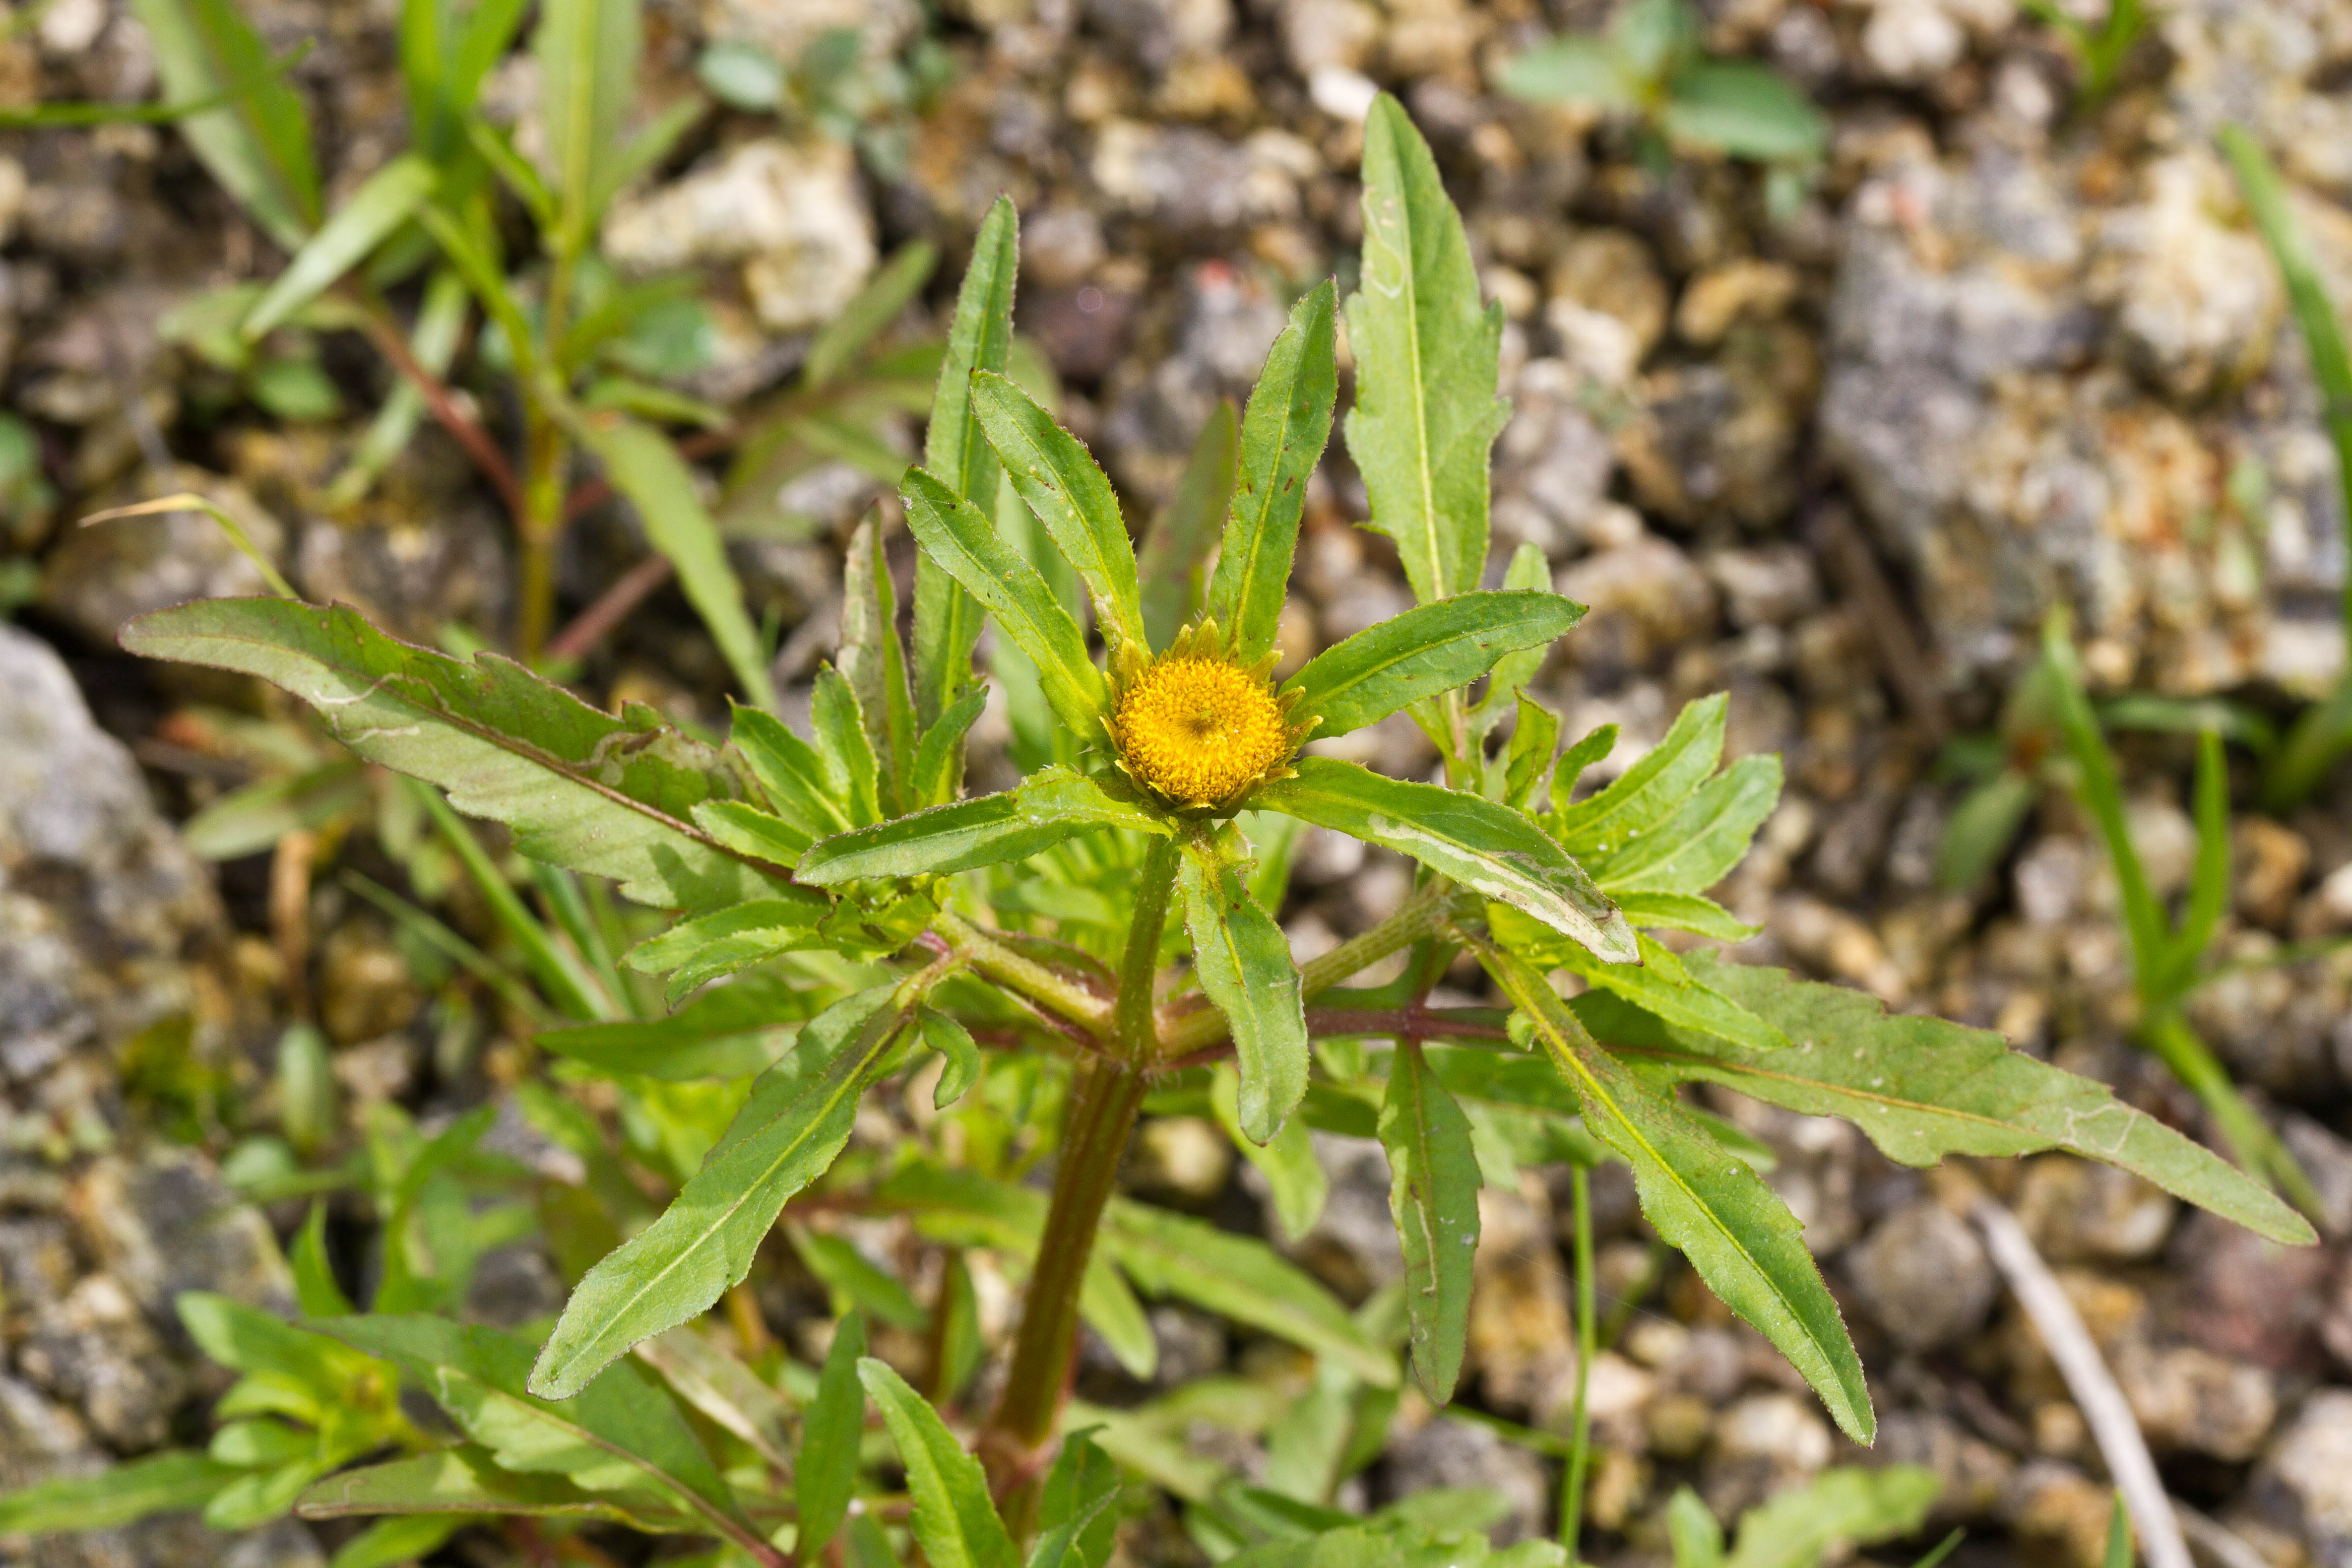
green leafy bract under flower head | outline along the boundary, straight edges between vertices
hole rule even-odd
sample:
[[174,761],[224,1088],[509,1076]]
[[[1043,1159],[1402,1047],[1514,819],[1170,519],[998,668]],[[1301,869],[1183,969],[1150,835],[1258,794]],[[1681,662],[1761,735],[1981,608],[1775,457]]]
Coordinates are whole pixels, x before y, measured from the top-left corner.
[[1112,711],[1106,718],[1118,768],[1137,783],[1180,809],[1213,810],[1233,807],[1256,784],[1291,776],[1288,763],[1314,721],[1291,722],[1300,694],[1275,689],[1270,676],[1279,654],[1272,652],[1244,666],[1213,619],[1180,632],[1167,650],[1148,658],[1139,650],[1123,646],[1112,662]]

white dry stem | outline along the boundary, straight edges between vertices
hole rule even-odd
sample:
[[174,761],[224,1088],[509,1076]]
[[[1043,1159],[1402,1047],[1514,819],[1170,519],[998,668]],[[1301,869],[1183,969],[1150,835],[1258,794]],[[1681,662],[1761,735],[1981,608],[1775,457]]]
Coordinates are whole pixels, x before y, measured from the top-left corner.
[[1976,1202],[1971,1215],[1985,1236],[1988,1251],[2032,1322],[2090,1429],[2136,1527],[2148,1568],[2192,1568],[2189,1547],[2135,1416],[2074,1305],[2014,1217],[2000,1205],[1988,1198]]

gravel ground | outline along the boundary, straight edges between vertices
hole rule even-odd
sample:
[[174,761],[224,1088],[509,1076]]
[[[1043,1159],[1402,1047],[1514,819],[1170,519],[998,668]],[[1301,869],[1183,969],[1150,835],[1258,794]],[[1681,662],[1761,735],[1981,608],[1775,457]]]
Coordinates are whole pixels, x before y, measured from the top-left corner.
[[[610,216],[604,243],[624,271],[701,267],[719,303],[703,395],[730,402],[781,382],[823,322],[898,245],[928,238],[950,258],[918,311],[939,320],[980,214],[1010,191],[1024,219],[1019,322],[1063,379],[1065,416],[1149,516],[1218,398],[1244,396],[1296,290],[1355,265],[1360,118],[1375,83],[1401,93],[1437,151],[1505,328],[1493,568],[1526,540],[1591,613],[1537,683],[1576,734],[1605,721],[1654,742],[1685,699],[1728,687],[1732,752],[1782,751],[1790,788],[1723,901],[1764,930],[1741,953],[1992,1029],[2194,1131],[2197,1105],[2126,1044],[2132,1001],[2112,876],[2081,813],[2050,793],[1998,872],[1964,894],[1937,887],[1936,850],[1960,789],[1936,765],[1952,736],[1990,728],[2051,604],[2069,605],[2097,689],[2237,697],[2274,716],[2328,687],[2343,657],[2344,518],[2304,350],[2211,135],[2249,124],[2287,170],[2322,268],[2352,296],[2352,7],[2325,0],[2172,0],[2103,107],[2077,111],[2066,57],[2007,0],[1708,0],[1707,47],[1774,63],[1832,114],[1831,156],[1800,200],[1776,208],[1752,165],[1689,160],[1652,168],[1623,128],[1496,97],[1492,71],[1535,37],[1606,19],[1588,0],[652,0],[650,99],[682,94],[704,44],[747,41],[793,59],[826,26],[856,26],[876,60],[929,38],[953,64],[935,100],[851,148],[760,114],[719,114]],[[429,425],[372,499],[336,512],[321,493],[365,421],[272,421],[158,327],[191,296],[281,265],[166,129],[0,134],[0,374],[47,482],[0,497],[16,620],[0,648],[0,1485],[88,1468],[198,1432],[210,1390],[167,1305],[192,1284],[284,1303],[289,1288],[260,1212],[236,1207],[200,1145],[219,1127],[157,1128],[130,1063],[173,1033],[236,1095],[256,1092],[295,988],[314,994],[352,1115],[387,1097],[430,1116],[495,1089],[497,1060],[458,1070],[386,932],[321,883],[297,964],[271,931],[269,856],[200,863],[172,825],[247,774],[197,714],[253,694],[127,660],[111,643],[128,615],[198,595],[258,591],[256,570],[197,516],[73,529],[97,506],[195,486],[235,512],[310,597],[351,601],[414,637],[509,613],[512,567],[495,501]],[[1890,1165],[1848,1127],[1723,1098],[1718,1107],[1762,1140],[1864,1351],[1884,1427],[1874,1453],[1848,1450],[1789,1370],[1677,1265],[1659,1273],[1621,1171],[1598,1182],[1603,1295],[1633,1297],[1622,1337],[1593,1370],[1605,1561],[1663,1562],[1662,1503],[1679,1479],[1729,1513],[1832,1463],[1916,1461],[1946,1479],[1933,1523],[1969,1527],[1960,1563],[2095,1563],[2109,1493],[2084,1423],[1962,1215],[1988,1189],[2012,1206],[2093,1328],[2177,1496],[2236,1536],[2231,1568],[2352,1568],[2352,961],[2252,966],[2200,993],[2193,1019],[2281,1125],[2331,1204],[2332,1245],[2286,1253],[2112,1171],[2056,1156],[1918,1173]],[[1514,1422],[1557,1423],[1573,1377],[1559,1192],[1536,1173],[1485,1194],[1468,1395]],[[2224,953],[2242,960],[2352,931],[2352,772],[2288,820],[2241,814]],[[294,72],[321,126],[331,189],[345,193],[398,148],[389,0],[248,0],[273,49],[317,39]],[[877,488],[851,467],[824,465],[778,499],[812,528],[735,547],[761,609],[785,628],[779,680],[805,684],[835,634],[838,548]],[[1410,602],[1338,442],[1313,489],[1283,643],[1294,662]],[[121,0],[55,0],[0,35],[0,102],[150,93],[152,55]],[[1411,1402],[1360,1500],[1475,1482],[1511,1500],[1505,1536],[1549,1530],[1556,1482],[1544,1461]],[[670,589],[594,648],[580,684],[716,720],[725,667]],[[1351,1298],[1398,1274],[1377,1149],[1323,1138],[1332,1204],[1295,1253]],[[1307,843],[1286,926],[1302,958],[1380,919],[1410,890],[1404,862],[1321,835]],[[1272,1231],[1262,1189],[1197,1123],[1149,1123],[1129,1171],[1135,1188]],[[184,1521],[32,1549],[36,1563],[312,1563],[320,1546],[293,1523],[230,1544]],[[2160,893],[2189,874],[2186,743],[2137,736],[2123,747],[2136,834]],[[634,519],[609,507],[576,529],[561,570],[575,609],[645,553]],[[516,1322],[561,1300],[551,1270],[521,1254],[489,1271],[476,1309]],[[1249,1368],[1214,1323],[1162,1310],[1163,1368]],[[1433,756],[1402,718],[1337,743],[1384,772],[1421,773]],[[327,337],[320,365],[362,413],[385,388],[362,350]],[[520,60],[495,76],[490,102],[528,133],[538,85]],[[1131,1544],[1137,1562],[1192,1562],[1174,1534]],[[1202,1433],[1246,1472],[1255,1444]]]

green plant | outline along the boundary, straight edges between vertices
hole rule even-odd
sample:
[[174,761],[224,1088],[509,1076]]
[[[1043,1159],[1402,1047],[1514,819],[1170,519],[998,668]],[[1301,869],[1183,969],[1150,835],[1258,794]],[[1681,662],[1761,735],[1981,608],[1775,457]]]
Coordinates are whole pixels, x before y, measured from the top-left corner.
[[[1888,1016],[1867,996],[1669,947],[1658,931],[1737,940],[1750,931],[1709,897],[1779,799],[1778,758],[1723,759],[1726,699],[1693,702],[1661,742],[1601,789],[1578,790],[1617,738],[1606,728],[1560,749],[1560,718],[1524,694],[1579,608],[1547,591],[1541,553],[1524,549],[1483,592],[1501,313],[1481,303],[1463,225],[1403,109],[1382,98],[1366,123],[1364,288],[1346,305],[1357,392],[1345,438],[1419,603],[1273,679],[1275,633],[1305,499],[1337,402],[1335,287],[1298,299],[1236,430],[1213,419],[1183,488],[1138,559],[1114,490],[1084,446],[1007,377],[1018,238],[1009,201],[983,224],[960,291],[906,518],[920,549],[908,641],[876,520],[850,541],[840,655],[816,676],[807,734],[785,726],[751,679],[724,745],[688,735],[638,705],[610,715],[496,654],[464,660],[396,643],[352,612],[269,598],[189,604],[142,618],[124,635],[132,652],[257,675],[304,698],[352,753],[446,791],[435,821],[492,907],[511,956],[433,937],[523,1019],[555,1065],[517,1092],[525,1114],[582,1165],[577,1182],[538,1180],[536,1214],[573,1291],[543,1336],[460,1326],[448,1313],[481,1239],[457,1164],[275,1162],[286,1180],[365,1181],[411,1285],[295,1327],[394,1365],[452,1424],[447,1440],[316,1480],[296,1503],[305,1514],[464,1515],[538,1531],[603,1521],[720,1541],[723,1561],[895,1563],[910,1542],[932,1563],[1102,1564],[1128,1473],[1182,1497],[1194,1539],[1240,1563],[1563,1564],[1579,1544],[1584,1421],[1566,1439],[1568,1540],[1490,1550],[1478,1496],[1432,1495],[1361,1521],[1332,1507],[1339,1481],[1380,1453],[1406,1370],[1443,1405],[1464,1360],[1481,1187],[1528,1164],[1625,1162],[1653,1227],[1801,1371],[1843,1431],[1866,1443],[1875,1424],[1858,1358],[1793,1218],[1746,1163],[1747,1145],[1676,1092],[1709,1082],[1806,1113],[1846,1116],[1903,1163],[2065,1148],[2116,1164],[2281,1241],[2309,1242],[2310,1228],[2258,1183],[2087,1082],[1938,1019]],[[1308,1226],[1323,1200],[1309,1128],[1378,1137],[1388,1153],[1406,1281],[1350,1312],[1265,1242],[1116,1194],[1118,1163],[1140,1114],[1205,1110],[1267,1174],[1283,1226]],[[1066,1395],[1081,1321],[1139,1376],[1158,1354],[1138,1293],[1181,1297],[1304,1353],[1297,1379],[1208,1380],[1136,1410],[1085,1407]],[[1346,832],[1419,862],[1413,894],[1389,917],[1302,967],[1277,925],[1295,823]],[[820,1367],[787,1357],[743,1287],[777,1224],[836,1312]],[[1403,711],[1438,748],[1444,783],[1412,782],[1297,749]],[[985,617],[1023,780],[1003,793],[964,798],[964,741],[988,695],[972,664]],[[971,1252],[1028,1281],[993,1406],[965,1406],[981,1353]],[[1266,1434],[1269,1472],[1251,1487],[1168,1438],[1213,1409]],[[596,442],[621,488],[659,498],[631,465],[685,482],[658,436],[566,412],[555,423]],[[453,811],[498,821],[546,874],[535,916]],[[861,1253],[834,1223],[903,1216],[931,1267]],[[1462,962],[1482,969],[1507,1007],[1433,1006],[1433,988]],[[640,939],[587,896],[599,881],[677,920]],[[1580,1342],[1597,1343],[1590,1205],[1576,1203]],[[890,1138],[853,1140],[862,1110],[902,1118]],[[612,1125],[563,1087],[601,1089]],[[859,1439],[871,1408],[888,1447]]]
[[[1735,1542],[1727,1555],[1722,1530],[1705,1502],[1687,1486],[1676,1489],[1665,1511],[1675,1568],[1818,1568],[1834,1545],[1864,1546],[1916,1532],[1942,1486],[1934,1472],[1916,1466],[1895,1465],[1879,1469],[1837,1468],[1824,1471],[1801,1488],[1792,1488],[1741,1513]],[[1956,1531],[1915,1566],[1931,1568],[1958,1542]]]
[[[2302,333],[2321,402],[2321,414],[2336,453],[2339,507],[2347,542],[2352,540],[2352,348],[2347,348],[2344,329],[2289,204],[2285,185],[2262,147],[2242,128],[2231,124],[2220,132],[2221,144],[2235,172],[2243,196],[2280,271],[2294,318]],[[2264,804],[2274,812],[2288,810],[2311,797],[2352,744],[2352,571],[2347,571],[2345,591],[2347,662],[2330,695],[2300,713],[2267,771],[2263,783]]]
[[1577,105],[1631,119],[1642,128],[1646,157],[1662,166],[1672,147],[1801,169],[1818,162],[1828,144],[1828,121],[1800,89],[1769,68],[1752,61],[1707,56],[1701,47],[1702,17],[1685,0],[1626,0],[1601,36],[1556,37],[1517,57],[1504,68],[1497,84],[1504,92],[1528,101]]
[[2130,832],[2118,772],[2099,721],[2084,691],[2080,667],[2063,612],[2053,612],[2043,629],[2044,692],[2074,765],[2076,792],[2097,827],[2115,873],[2140,1010],[2135,1038],[2197,1096],[2240,1162],[2289,1196],[2309,1214],[2323,1212],[2316,1191],[2291,1154],[2242,1096],[2185,1015],[2187,996],[2210,977],[2205,959],[2228,908],[2230,887],[2230,817],[2227,763],[2221,734],[2213,727],[2200,731],[2193,800],[2198,845],[2191,884],[2177,924],[2152,892]]
[[2076,90],[2078,104],[2086,108],[2104,100],[2112,90],[2131,51],[2146,33],[2152,18],[2140,0],[2110,0],[2105,16],[2095,27],[2081,19],[2058,0],[2024,0],[2024,9],[2064,40],[2076,63],[2079,74]]

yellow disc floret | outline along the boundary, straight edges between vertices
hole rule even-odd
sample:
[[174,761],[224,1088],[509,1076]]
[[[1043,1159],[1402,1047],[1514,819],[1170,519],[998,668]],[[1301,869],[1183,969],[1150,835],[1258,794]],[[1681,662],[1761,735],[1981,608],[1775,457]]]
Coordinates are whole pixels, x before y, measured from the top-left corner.
[[1211,627],[1204,637],[1180,636],[1176,645],[1119,682],[1111,727],[1125,770],[1137,780],[1179,806],[1216,809],[1234,801],[1252,785],[1277,772],[1295,748],[1301,733],[1287,721],[1290,704],[1273,691],[1265,668],[1244,667],[1223,657]]

